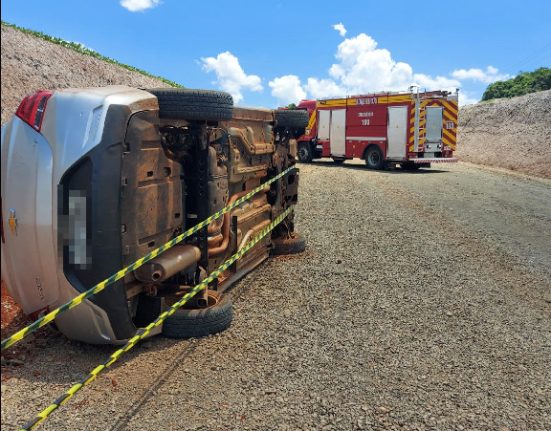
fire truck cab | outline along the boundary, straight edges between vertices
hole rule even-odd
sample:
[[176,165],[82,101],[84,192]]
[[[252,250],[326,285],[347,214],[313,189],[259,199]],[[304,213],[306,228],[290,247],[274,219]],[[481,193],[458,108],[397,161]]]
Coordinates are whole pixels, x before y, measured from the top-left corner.
[[337,164],[349,159],[358,158],[365,160],[366,166],[371,169],[381,169],[393,164],[399,164],[404,169],[417,169],[421,167],[429,167],[433,163],[458,161],[453,156],[456,144],[458,109],[458,94],[445,91],[419,92],[415,93],[411,91],[399,93],[379,93],[334,99],[314,100],[304,100],[299,103],[297,109],[308,110],[309,122],[304,135],[298,138],[298,153],[300,162],[307,163],[319,158],[331,157]]

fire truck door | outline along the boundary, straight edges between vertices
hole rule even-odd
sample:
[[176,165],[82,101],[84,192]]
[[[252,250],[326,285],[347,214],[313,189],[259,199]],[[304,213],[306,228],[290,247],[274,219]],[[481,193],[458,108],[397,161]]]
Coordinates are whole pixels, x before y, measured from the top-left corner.
[[426,107],[426,134],[425,153],[431,153],[441,151],[441,145],[443,121],[443,107]]
[[331,111],[329,110],[319,110],[318,113],[319,117],[318,136],[318,140],[329,140],[330,117]]
[[387,139],[387,158],[396,159],[404,159],[406,155],[407,122],[408,107],[403,107],[388,107],[388,114]]
[[338,156],[345,156],[345,146],[346,140],[345,133],[346,113],[346,109],[331,110],[330,142],[331,155]]

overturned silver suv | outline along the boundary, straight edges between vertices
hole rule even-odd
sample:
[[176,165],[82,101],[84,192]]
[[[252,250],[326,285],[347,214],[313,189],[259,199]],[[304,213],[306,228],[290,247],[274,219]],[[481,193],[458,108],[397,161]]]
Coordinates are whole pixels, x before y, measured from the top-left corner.
[[[305,111],[277,111],[234,107],[232,97],[224,92],[183,89],[138,89],[122,86],[35,92],[22,101],[15,115],[2,129],[2,277],[9,291],[27,314],[37,314],[57,307],[170,240],[294,164],[296,157],[296,137],[303,134],[308,120]],[[149,323],[233,254],[245,246],[248,240],[297,201],[298,171],[293,170],[242,204],[77,307],[57,316],[56,325],[69,338],[91,343],[121,343],[133,336],[137,328]],[[234,282],[257,266],[272,253],[285,254],[304,250],[304,241],[294,233],[293,215],[289,215],[269,236],[256,245],[183,308],[168,318],[160,330],[170,337],[197,337],[221,331],[230,325],[233,307],[224,292]]]

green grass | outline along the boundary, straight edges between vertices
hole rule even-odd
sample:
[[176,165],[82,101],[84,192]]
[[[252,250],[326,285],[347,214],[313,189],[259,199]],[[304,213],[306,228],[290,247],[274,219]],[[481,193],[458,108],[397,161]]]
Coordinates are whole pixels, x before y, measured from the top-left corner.
[[67,48],[79,53],[93,57],[101,60],[124,68],[130,71],[139,73],[145,76],[157,79],[173,87],[183,88],[183,86],[175,82],[159,76],[154,75],[146,71],[126,64],[121,63],[109,57],[103,55],[79,43],[67,41],[60,38],[51,36],[40,32],[20,27],[16,25],[2,21],[1,25],[6,27],[13,28],[19,31]]

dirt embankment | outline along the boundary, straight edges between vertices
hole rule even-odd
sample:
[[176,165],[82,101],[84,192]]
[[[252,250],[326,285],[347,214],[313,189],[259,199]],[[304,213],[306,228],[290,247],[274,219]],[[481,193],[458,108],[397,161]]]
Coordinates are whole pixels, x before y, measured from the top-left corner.
[[462,108],[459,115],[459,128],[457,156],[464,161],[490,166],[504,168],[542,177],[551,178],[551,90],[548,90],[519,97],[480,103]]
[[1,118],[2,124],[7,121],[16,110],[20,102],[25,95],[38,89],[48,89],[113,85],[127,85],[137,87],[167,87],[168,85],[161,81],[104,61],[74,51],[11,28],[1,26]]

